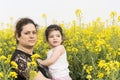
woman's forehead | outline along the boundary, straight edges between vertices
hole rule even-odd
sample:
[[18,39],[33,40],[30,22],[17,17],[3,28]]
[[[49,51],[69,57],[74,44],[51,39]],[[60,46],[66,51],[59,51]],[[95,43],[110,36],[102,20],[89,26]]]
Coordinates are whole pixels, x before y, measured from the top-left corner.
[[23,31],[31,31],[36,30],[35,26],[32,24],[28,24],[24,26],[23,27]]

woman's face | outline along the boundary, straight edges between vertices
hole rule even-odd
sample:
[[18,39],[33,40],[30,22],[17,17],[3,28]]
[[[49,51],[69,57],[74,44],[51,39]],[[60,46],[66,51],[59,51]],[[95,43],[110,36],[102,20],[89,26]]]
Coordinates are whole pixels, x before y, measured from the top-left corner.
[[24,26],[23,27],[22,31],[21,32],[21,36],[19,37],[17,37],[17,39],[19,43],[18,44],[25,47],[33,47],[35,45],[37,38],[37,32],[35,26],[31,23],[28,24]]

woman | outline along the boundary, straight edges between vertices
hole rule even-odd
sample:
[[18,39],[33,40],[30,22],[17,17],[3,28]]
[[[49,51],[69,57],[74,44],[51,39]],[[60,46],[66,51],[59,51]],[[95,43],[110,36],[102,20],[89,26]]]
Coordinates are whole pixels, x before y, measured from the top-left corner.
[[[15,61],[18,65],[18,69],[14,69],[18,74],[18,78],[15,80],[29,80],[29,69],[27,65],[28,62],[31,62],[31,57],[33,53],[33,48],[37,40],[37,24],[34,23],[34,21],[28,18],[21,18],[17,23],[16,25],[15,34],[17,45],[17,49],[15,50],[13,55],[12,56],[11,61]],[[38,73],[36,77],[35,76],[34,80],[51,80],[46,78],[45,78],[39,70]]]

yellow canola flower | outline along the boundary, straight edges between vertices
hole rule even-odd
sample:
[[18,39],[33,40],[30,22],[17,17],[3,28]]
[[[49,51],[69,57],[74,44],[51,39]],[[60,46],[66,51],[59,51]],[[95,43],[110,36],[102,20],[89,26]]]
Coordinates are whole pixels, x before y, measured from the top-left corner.
[[118,20],[120,23],[120,16],[118,16]]
[[73,47],[72,50],[72,52],[77,53],[78,51],[78,49]]
[[108,67],[109,66],[111,70],[116,71],[117,71],[118,68],[119,70],[119,62],[117,61],[111,61],[108,63]]
[[12,68],[18,69],[18,66],[16,62],[15,61],[11,61],[11,64]]
[[118,51],[120,51],[120,48],[118,48]]
[[66,48],[67,52],[71,52],[71,47],[68,47]]
[[120,55],[120,52],[118,52],[118,55]]
[[9,64],[10,63],[10,59],[7,58],[6,62],[5,60],[5,64]]
[[106,61],[104,60],[100,60],[98,64],[99,69],[100,68],[103,68],[106,63]]
[[38,64],[34,61],[32,61],[31,64],[32,65],[36,67],[37,65]]
[[0,74],[0,79],[3,77],[3,73],[1,71]]
[[90,70],[88,69],[86,69],[86,73],[90,74]]
[[84,71],[87,67],[87,64],[86,63],[83,67]]
[[42,57],[38,54],[34,54],[31,56],[32,60],[33,61],[38,58],[40,58]]
[[107,75],[110,75],[111,71],[110,73],[110,69],[107,65],[105,69],[107,73]]
[[118,50],[117,54],[120,55],[120,48],[118,48]]
[[92,71],[93,69],[93,67],[91,66],[89,66],[89,70]]
[[120,64],[119,66],[120,63],[118,61],[114,61],[114,65],[116,68],[120,68]]
[[14,78],[17,78],[17,73],[15,72],[11,72],[8,74],[8,78],[12,78],[10,77]]
[[28,64],[28,67],[34,66],[35,67],[37,67],[37,63],[34,61],[30,62],[28,62],[27,66]]
[[104,39],[101,39],[96,41],[97,46],[102,46],[100,45],[106,44],[106,43]]
[[6,59],[5,63],[8,64],[10,63],[10,61],[12,55],[10,53],[7,57],[7,61]]
[[6,60],[7,58],[7,57],[3,55],[1,56],[0,57],[0,62],[2,60]]
[[117,12],[113,11],[110,13],[110,17],[113,17],[117,15]]
[[93,77],[91,75],[87,75],[86,78],[89,80]]
[[75,12],[76,16],[79,17],[80,17],[80,16],[82,12],[80,9],[77,9]]
[[99,16],[96,20],[97,22],[101,21],[101,18]]
[[2,52],[2,48],[0,48],[0,52]]
[[47,18],[46,14],[44,12],[42,15],[42,18]]
[[97,76],[99,78],[103,78],[104,77],[104,73],[100,72],[99,72]]

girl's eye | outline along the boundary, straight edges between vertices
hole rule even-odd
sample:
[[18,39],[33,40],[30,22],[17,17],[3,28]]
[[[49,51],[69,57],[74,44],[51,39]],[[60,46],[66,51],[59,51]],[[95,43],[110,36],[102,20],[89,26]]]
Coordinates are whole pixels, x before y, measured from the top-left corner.
[[57,37],[60,37],[60,35],[57,35]]
[[34,34],[38,33],[34,31],[33,34]]
[[53,38],[55,36],[49,36],[49,38]]

